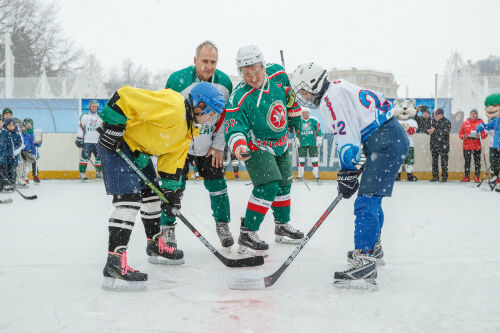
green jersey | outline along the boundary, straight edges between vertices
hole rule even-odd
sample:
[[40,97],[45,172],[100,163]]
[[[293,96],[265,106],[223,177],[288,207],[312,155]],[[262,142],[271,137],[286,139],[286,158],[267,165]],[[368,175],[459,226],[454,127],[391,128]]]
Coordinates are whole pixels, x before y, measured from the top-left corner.
[[[275,64],[266,64],[266,75],[263,90],[253,88],[243,81],[239,83],[231,95],[226,108],[225,129],[225,139],[233,153],[238,146],[245,145],[251,150],[265,150],[277,156],[282,155],[288,148],[287,133],[289,127],[298,127],[300,121],[301,109],[297,102],[289,100],[290,84],[288,77],[282,66]],[[287,103],[292,105],[287,107]]]
[[[198,156],[205,156],[211,147],[219,150],[223,150],[225,146],[224,133],[222,124],[224,120],[224,113],[220,115],[216,115],[207,123],[203,124],[199,135],[193,141],[189,149],[188,154]],[[187,99],[193,86],[201,81],[196,72],[195,66],[190,66],[181,70],[174,72],[169,78],[166,84],[166,89],[171,89],[178,92]],[[209,82],[214,84],[223,95],[226,102],[232,91],[232,83],[228,75],[217,69]]]
[[300,146],[305,147],[316,146],[318,140],[321,140],[321,133],[320,124],[318,120],[314,117],[310,116],[306,121],[303,117],[299,118],[301,119],[300,126],[298,127],[297,134],[300,141]]

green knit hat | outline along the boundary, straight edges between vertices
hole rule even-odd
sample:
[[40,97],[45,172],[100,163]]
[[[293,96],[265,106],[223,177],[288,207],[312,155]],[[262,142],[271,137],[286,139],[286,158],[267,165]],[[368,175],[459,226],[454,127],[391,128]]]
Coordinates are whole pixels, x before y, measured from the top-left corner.
[[2,115],[4,115],[8,113],[13,114],[12,110],[9,108],[5,108],[4,110],[3,108]]
[[500,105],[500,93],[496,93],[488,96],[485,100],[485,106]]

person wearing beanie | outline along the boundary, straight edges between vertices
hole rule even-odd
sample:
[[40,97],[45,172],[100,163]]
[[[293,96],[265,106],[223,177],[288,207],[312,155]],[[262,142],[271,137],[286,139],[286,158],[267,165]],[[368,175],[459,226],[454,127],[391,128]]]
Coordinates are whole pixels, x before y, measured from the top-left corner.
[[482,123],[476,126],[476,131],[481,133],[485,130],[494,130],[493,143],[490,150],[491,162],[491,166],[492,176],[490,182],[490,187],[500,193],[500,188],[494,188],[498,183],[500,179],[499,175],[500,169],[500,93],[496,93],[488,96],[485,100],[485,109],[486,115],[489,120],[487,124]]
[[[38,149],[42,143],[41,141],[35,141],[33,120],[29,118],[25,118],[23,122],[24,131],[23,132],[23,140],[25,146],[21,154],[22,159],[24,160],[25,164],[31,165],[32,173],[35,184],[41,183],[38,174],[37,160],[39,157]],[[29,183],[27,176],[28,171],[26,171],[26,166],[20,170],[23,172],[22,182]]]
[[[431,128],[431,123],[432,121],[429,110],[428,110],[427,106],[421,105],[417,107],[417,114],[416,119],[418,127],[417,128],[417,133],[423,133],[427,134],[427,130]],[[421,115],[418,114],[421,113]]]
[[17,160],[16,156],[20,153],[23,146],[23,143],[20,136],[16,132],[17,129],[13,117],[8,117],[4,122],[3,126],[0,132],[0,189],[7,191],[13,191],[13,185],[16,179],[16,172]]
[[474,159],[475,173],[474,181],[478,184],[481,170],[481,153],[482,149],[481,144],[481,138],[486,138],[487,134],[484,130],[481,134],[476,132],[476,126],[484,122],[478,118],[478,113],[476,109],[470,110],[470,116],[462,125],[459,132],[459,138],[463,140],[463,151],[465,162],[464,170],[465,174],[461,181],[462,182],[470,182],[470,170],[471,156],[473,155]]

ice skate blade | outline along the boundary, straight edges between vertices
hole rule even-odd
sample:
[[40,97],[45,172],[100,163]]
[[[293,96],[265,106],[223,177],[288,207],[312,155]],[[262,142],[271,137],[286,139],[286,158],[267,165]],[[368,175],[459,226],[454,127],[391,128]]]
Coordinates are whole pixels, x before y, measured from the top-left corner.
[[[386,264],[384,259],[382,258],[376,258],[375,264],[376,262],[376,267],[378,267],[385,266]],[[350,264],[353,264],[353,260],[351,258],[347,258],[347,262]]]
[[238,275],[228,279],[227,284],[230,289],[237,290],[244,290],[261,289],[265,289],[265,287],[264,278],[254,278],[247,276],[242,275]]
[[338,288],[341,289],[352,289],[361,290],[374,291],[378,291],[378,286],[376,283],[375,279],[366,279],[352,280],[334,279],[333,285]]
[[237,252],[238,254],[252,257],[256,256],[260,256],[267,257],[268,255],[267,250],[255,250],[245,246],[241,245],[240,245],[238,250]]
[[182,259],[172,260],[174,259],[168,259],[161,256],[148,256],[148,262],[152,264],[169,265],[180,265],[185,263],[185,261],[182,257]]
[[234,245],[234,240],[232,239],[228,239],[224,240],[221,240],[221,246],[225,248],[232,248],[230,247]]
[[226,254],[230,255],[232,251],[232,246],[227,246],[229,247],[223,247],[222,249]]
[[275,235],[275,241],[276,243],[289,244],[298,244],[302,242],[303,238],[297,239],[293,239],[286,236]]
[[108,277],[104,277],[102,285],[102,289],[110,291],[135,291],[144,290],[147,286],[147,281],[130,281]]

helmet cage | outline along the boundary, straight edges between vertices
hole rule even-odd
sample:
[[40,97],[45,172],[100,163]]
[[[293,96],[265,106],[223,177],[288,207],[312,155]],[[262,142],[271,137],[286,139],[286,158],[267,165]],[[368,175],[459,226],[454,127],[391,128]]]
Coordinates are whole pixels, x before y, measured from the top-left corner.
[[[301,106],[310,108],[311,109],[315,109],[319,108],[321,102],[321,98],[324,92],[322,88],[326,82],[326,78],[323,78],[324,74],[322,74],[319,80],[317,80],[311,88],[305,81],[300,82],[294,89],[295,97]],[[321,87],[317,90],[318,83],[322,83]]]

